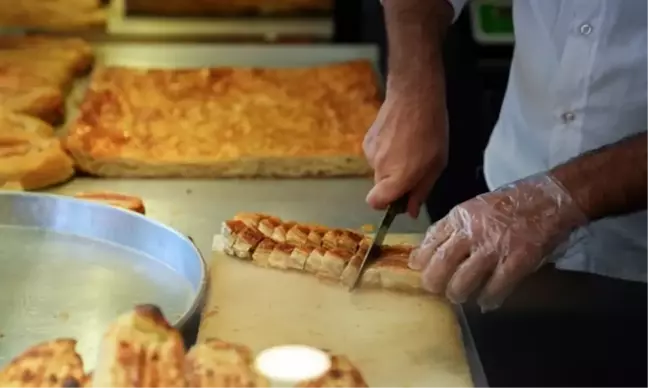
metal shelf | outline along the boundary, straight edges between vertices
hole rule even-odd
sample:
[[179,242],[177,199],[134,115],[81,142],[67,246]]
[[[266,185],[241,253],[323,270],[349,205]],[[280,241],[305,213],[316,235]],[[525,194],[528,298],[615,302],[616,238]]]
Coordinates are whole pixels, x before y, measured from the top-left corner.
[[334,31],[334,22],[332,17],[310,18],[291,18],[287,17],[270,19],[266,18],[194,18],[154,17],[134,16],[126,14],[124,0],[113,0],[109,14],[107,27],[109,35],[124,35],[145,37],[160,36],[184,37],[189,36],[219,36],[262,37],[266,40],[272,41],[284,36],[291,36],[310,37],[320,39],[331,39]]

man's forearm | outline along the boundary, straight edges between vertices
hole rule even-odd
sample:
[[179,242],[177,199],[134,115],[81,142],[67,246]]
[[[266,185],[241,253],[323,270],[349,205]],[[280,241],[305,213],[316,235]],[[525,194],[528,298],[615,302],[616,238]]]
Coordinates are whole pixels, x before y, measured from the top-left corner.
[[388,91],[412,93],[435,87],[442,86],[443,80],[442,50],[443,38],[452,20],[454,13],[452,6],[445,0],[384,0],[383,3],[388,40],[388,65],[389,69],[388,84]]
[[590,221],[606,217],[621,215],[646,209],[647,191],[647,137],[645,132],[625,139],[618,142],[584,154],[552,170],[552,174],[567,190],[571,196]]

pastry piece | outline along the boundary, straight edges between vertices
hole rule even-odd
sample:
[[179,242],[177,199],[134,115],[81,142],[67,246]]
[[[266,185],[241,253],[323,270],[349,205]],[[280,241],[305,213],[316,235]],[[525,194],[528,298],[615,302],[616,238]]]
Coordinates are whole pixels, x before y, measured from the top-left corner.
[[96,202],[103,203],[113,206],[136,212],[141,214],[145,214],[145,207],[141,198],[133,196],[110,192],[101,191],[99,192],[81,192],[74,195],[75,198]]
[[264,235],[254,228],[250,227],[242,221],[238,220],[231,220],[223,223],[221,230],[221,234],[225,240],[223,249],[229,254],[238,258],[250,260],[252,259],[252,250],[264,239]]
[[305,271],[316,275],[319,277],[329,279],[339,279],[348,262],[351,260],[352,254],[346,250],[338,248],[327,249],[325,248],[315,248],[308,257],[305,266]]
[[375,119],[381,102],[373,69],[369,61],[361,60],[307,68],[233,68],[144,70],[132,68],[104,67],[95,70],[77,119],[70,127],[65,144],[82,170],[94,175],[108,177],[288,177],[366,175],[371,171],[362,152],[362,142],[367,129]]
[[194,345],[187,354],[185,364],[185,373],[187,386],[192,387],[269,387],[267,380],[258,374],[252,366],[252,354],[248,347],[238,344],[225,342],[217,339],[209,339],[203,343]]
[[105,28],[107,11],[102,5],[100,0],[13,0],[10,6],[3,6],[0,10],[0,25],[8,27],[24,27],[63,31],[74,31]]
[[287,261],[287,266],[288,268],[302,271],[305,270],[306,263],[311,254],[313,254],[313,251],[320,248],[306,245],[295,245]]
[[322,236],[321,245],[325,248],[329,249],[338,248],[343,249],[349,252],[354,253],[358,248],[365,236],[350,230],[330,229]]
[[[371,243],[371,239],[353,230],[327,228],[322,226],[287,222],[270,215],[259,213],[238,213],[233,219],[223,223],[222,232],[224,243],[223,251],[230,256],[251,260],[255,265],[285,270],[296,270],[315,275],[318,278],[338,281],[347,287],[351,285],[357,276],[363,259]],[[422,289],[420,272],[408,268],[409,255],[414,247],[407,245],[383,245],[379,256],[368,263],[359,282],[361,288],[378,288],[419,293]]]
[[271,239],[265,238],[259,243],[253,251],[252,256],[252,261],[257,265],[264,267],[269,267],[269,258],[276,246],[280,244]]
[[[29,50],[10,50],[0,50],[0,67],[3,71],[3,78],[12,77],[17,77],[17,82],[21,82],[21,86],[25,87],[33,85],[37,87],[37,82],[42,82],[47,85],[63,89],[67,89],[72,83],[77,72],[78,63],[74,58],[58,57],[49,57],[45,54],[44,58],[38,57],[39,53],[39,49]],[[27,78],[28,74],[33,78]],[[4,83],[7,79],[3,79]]]
[[186,386],[184,378],[184,346],[183,341],[178,331],[169,325],[158,308],[150,305],[142,305],[136,307],[133,311],[119,317],[109,328],[102,338],[97,362],[92,378],[92,386],[97,387],[181,387]]
[[11,133],[18,132],[41,137],[53,137],[55,133],[52,126],[39,119],[27,116],[23,114],[17,114],[6,109],[0,108],[0,134],[5,133]]
[[24,188],[19,181],[4,181],[4,182],[0,182],[0,190],[13,191],[24,191]]
[[38,117],[50,123],[57,124],[62,121],[64,114],[64,94],[74,80],[75,76],[87,71],[93,63],[93,54],[89,45],[82,40],[74,38],[62,39],[56,39],[40,37],[0,37],[0,103],[5,109]]
[[73,162],[63,150],[59,141],[53,134],[53,129],[43,122],[37,119],[28,116],[0,110],[0,182],[13,182],[20,185],[24,190],[30,190],[44,188],[67,180],[74,175]]
[[357,233],[343,230],[327,230],[317,226],[317,232],[329,237],[326,244],[328,248],[316,246],[308,242],[309,227],[292,222],[286,222],[276,217],[250,213],[241,213],[223,224],[221,233],[225,241],[224,248],[225,253],[243,259],[251,258],[254,263],[260,266],[281,269],[290,269],[303,270],[323,278],[332,279],[338,279],[357,248],[356,240],[362,239]]
[[49,123],[56,124],[62,122],[64,115],[64,97],[62,91],[41,76],[19,66],[4,64],[0,61],[0,103],[4,109],[15,112],[37,117]]
[[357,367],[355,367],[347,357],[342,355],[331,355],[331,368],[321,377],[311,380],[298,383],[296,387],[368,387],[367,383]]
[[254,228],[257,228],[261,219],[266,218],[270,216],[263,213],[245,212],[238,212],[232,219],[244,222],[247,225]]
[[[383,246],[379,257],[368,264],[363,273],[359,283],[360,287],[367,288],[378,288],[414,292],[422,290],[421,275],[419,271],[410,269],[408,265],[409,257],[413,247],[405,245],[395,245],[391,246]],[[350,286],[355,279],[359,270],[360,265],[367,249],[362,249],[352,258],[342,273],[340,280],[343,285]]]
[[223,16],[288,15],[298,15],[329,12],[333,9],[333,0],[327,0],[214,0],[190,1],[174,0],[128,0],[126,4],[126,9],[129,13],[153,15],[174,16]]
[[80,387],[85,380],[85,376],[82,359],[76,351],[76,341],[72,339],[59,339],[39,344],[30,348],[14,359],[0,371],[0,386],[5,387]]
[[248,227],[256,229],[266,237],[278,242],[286,242],[295,245],[307,245],[315,247],[323,247],[326,249],[341,248],[353,254],[361,245],[368,245],[369,238],[353,230],[328,228],[317,224],[307,224],[297,223],[293,221],[286,221],[274,216],[262,213],[254,213],[242,212],[235,215],[232,219],[238,221],[245,223]]
[[0,36],[0,52],[8,52],[18,56],[23,55],[37,55],[37,61],[55,61],[63,63],[69,63],[77,75],[85,74],[90,69],[94,61],[94,55],[93,50],[89,43],[79,38],[56,38],[31,35],[33,36]]

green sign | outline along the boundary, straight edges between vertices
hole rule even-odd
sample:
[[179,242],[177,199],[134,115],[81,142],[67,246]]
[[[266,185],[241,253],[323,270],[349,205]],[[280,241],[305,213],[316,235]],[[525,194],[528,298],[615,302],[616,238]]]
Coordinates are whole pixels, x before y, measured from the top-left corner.
[[481,43],[512,43],[514,38],[513,29],[512,5],[511,1],[495,0],[483,0],[481,1],[474,1],[471,5],[471,15],[473,34],[476,40]]
[[483,30],[487,34],[512,34],[513,32],[512,7],[498,6],[490,4],[483,4],[479,9],[479,16]]

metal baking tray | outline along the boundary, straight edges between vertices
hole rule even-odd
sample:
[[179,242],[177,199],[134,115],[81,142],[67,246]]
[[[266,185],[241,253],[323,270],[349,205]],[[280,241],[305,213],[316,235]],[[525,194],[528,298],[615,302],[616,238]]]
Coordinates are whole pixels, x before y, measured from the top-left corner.
[[0,192],[0,282],[2,289],[0,296],[0,366],[35,343],[62,337],[75,338],[87,368],[93,368],[100,338],[107,327],[118,315],[131,309],[135,304],[148,303],[159,305],[171,323],[181,330],[201,310],[206,290],[206,264],[199,251],[188,238],[157,222],[139,214],[106,205],[50,194]]
[[332,16],[320,17],[290,17],[262,18],[255,17],[225,18],[194,17],[190,18],[158,17],[131,15],[127,14],[124,0],[113,0],[110,7],[107,29],[110,35],[137,36],[157,36],[172,37],[195,36],[228,37],[252,36],[259,37],[272,41],[283,36],[300,36],[328,40],[333,37],[334,23]]

